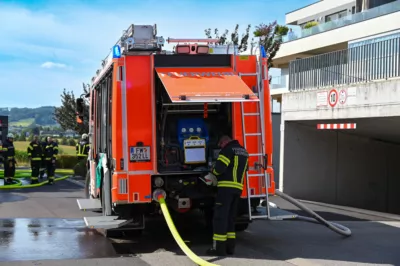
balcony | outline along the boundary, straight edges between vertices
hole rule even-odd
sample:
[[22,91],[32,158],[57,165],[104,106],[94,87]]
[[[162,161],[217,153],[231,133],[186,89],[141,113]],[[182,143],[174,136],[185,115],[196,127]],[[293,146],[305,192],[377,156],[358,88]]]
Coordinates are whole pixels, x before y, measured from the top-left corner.
[[357,23],[389,14],[400,11],[400,1],[396,1],[387,4],[358,13],[341,18],[340,19],[320,24],[311,28],[294,30],[293,34],[285,36],[282,38],[283,43],[292,41],[307,37],[328,31],[347,26]]

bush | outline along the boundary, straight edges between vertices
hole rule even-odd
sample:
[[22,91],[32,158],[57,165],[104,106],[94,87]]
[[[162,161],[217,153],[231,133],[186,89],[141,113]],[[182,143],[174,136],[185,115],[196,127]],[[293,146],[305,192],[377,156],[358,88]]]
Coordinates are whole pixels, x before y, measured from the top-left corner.
[[15,158],[18,164],[19,163],[24,163],[28,162],[28,153],[25,151],[15,150]]
[[68,145],[68,141],[66,137],[63,137],[61,140],[61,145]]
[[74,155],[58,155],[57,157],[56,164],[56,168],[73,169],[78,162],[78,160],[76,156]]
[[77,163],[73,169],[74,171],[74,175],[77,176],[85,177],[86,175],[86,164],[87,160],[81,160],[81,161]]
[[70,138],[68,142],[69,146],[76,146],[76,141],[72,138],[71,139]]
[[312,22],[307,22],[305,26],[304,25],[304,29],[312,28],[313,27],[318,25],[318,22],[314,21],[310,21]]
[[[74,169],[78,162],[77,157],[74,155],[67,155],[61,154],[57,156],[56,161],[56,168],[70,169]],[[29,162],[28,157],[28,155],[26,151],[22,151],[16,150],[15,153],[15,158],[18,164],[25,164]]]

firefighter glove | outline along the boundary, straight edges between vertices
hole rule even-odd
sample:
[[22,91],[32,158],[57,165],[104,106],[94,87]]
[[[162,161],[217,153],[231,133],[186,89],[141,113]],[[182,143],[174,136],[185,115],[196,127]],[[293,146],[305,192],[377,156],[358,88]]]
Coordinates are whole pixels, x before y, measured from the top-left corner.
[[207,186],[208,185],[216,186],[217,184],[217,180],[216,176],[211,173],[210,173],[208,174],[207,174],[204,178],[206,182]]

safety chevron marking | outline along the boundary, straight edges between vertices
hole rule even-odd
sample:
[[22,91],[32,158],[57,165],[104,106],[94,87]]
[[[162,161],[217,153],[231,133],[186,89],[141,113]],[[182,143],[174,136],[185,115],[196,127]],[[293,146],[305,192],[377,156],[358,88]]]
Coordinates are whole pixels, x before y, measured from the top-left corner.
[[356,123],[341,123],[339,124],[317,124],[317,129],[356,129]]

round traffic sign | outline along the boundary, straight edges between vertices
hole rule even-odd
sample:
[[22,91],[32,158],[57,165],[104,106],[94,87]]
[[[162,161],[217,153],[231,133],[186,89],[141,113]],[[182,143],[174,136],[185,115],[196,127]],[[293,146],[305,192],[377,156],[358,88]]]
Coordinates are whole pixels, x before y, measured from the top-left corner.
[[345,104],[347,99],[347,94],[346,90],[342,89],[339,92],[339,103],[341,104]]
[[329,91],[328,98],[328,102],[331,107],[333,107],[337,104],[338,98],[338,92],[334,89],[333,89]]

